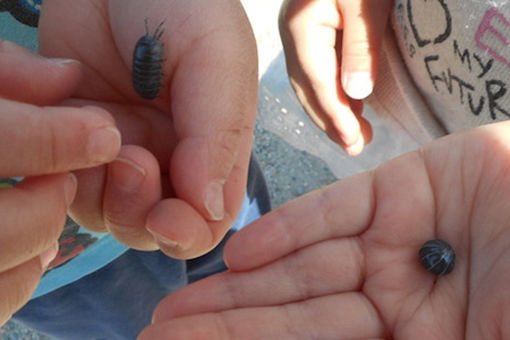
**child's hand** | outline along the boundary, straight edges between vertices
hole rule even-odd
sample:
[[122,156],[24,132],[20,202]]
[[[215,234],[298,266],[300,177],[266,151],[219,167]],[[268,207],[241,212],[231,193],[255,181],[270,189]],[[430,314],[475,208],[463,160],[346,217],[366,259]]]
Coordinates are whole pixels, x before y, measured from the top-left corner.
[[[227,243],[224,255],[231,271],[212,276],[186,287],[164,299],[156,309],[152,323],[138,339],[159,339],[169,335],[174,339],[287,339],[291,338],[344,339],[510,339],[510,300],[508,294],[510,277],[510,121],[442,138],[420,150],[387,162],[375,170],[351,177],[297,199],[266,215],[234,235]],[[456,253],[456,266],[450,274],[438,278],[421,266],[418,252],[426,240],[441,238],[452,245]]]
[[[49,56],[63,56],[80,60],[84,68],[84,80],[71,96],[75,105],[91,104],[103,107],[113,114],[122,134],[123,147],[117,160],[108,165],[76,172],[80,189],[71,209],[71,216],[81,225],[90,229],[110,231],[121,242],[137,249],[162,249],[166,254],[181,258],[195,257],[209,251],[221,240],[236,218],[245,192],[256,111],[258,71],[255,40],[241,5],[237,0],[198,0],[194,1],[122,0],[99,1],[81,0],[44,0],[39,23],[39,45],[41,54]],[[161,40],[164,51],[163,55],[160,96],[152,101],[144,100],[134,91],[132,84],[133,52],[138,39],[144,35],[146,19],[150,35],[163,20]]]
[[290,80],[300,101],[311,118],[320,128],[326,131],[330,138],[340,144],[351,155],[359,154],[365,144],[371,140],[371,126],[362,116],[362,100],[371,93],[375,80],[378,56],[389,12],[393,1],[389,0],[285,0],[280,15],[280,32],[284,48]]
[[76,108],[57,106],[78,84],[81,74],[79,62],[68,60],[49,60],[38,56],[10,42],[0,40],[0,178],[23,176],[24,180],[13,188],[5,187],[0,188],[0,319],[0,325],[7,321],[11,315],[26,303],[35,289],[46,267],[58,251],[57,240],[65,223],[66,212],[76,194],[76,179],[68,174],[70,170],[91,167],[114,159],[120,148],[120,134],[116,129],[112,118],[102,109],[90,107]]

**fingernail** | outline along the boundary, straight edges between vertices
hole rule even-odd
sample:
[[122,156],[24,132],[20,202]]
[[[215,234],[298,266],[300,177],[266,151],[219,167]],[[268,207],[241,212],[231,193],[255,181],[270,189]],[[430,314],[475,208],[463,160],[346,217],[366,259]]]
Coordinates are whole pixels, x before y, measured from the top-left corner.
[[148,229],[147,229],[153,236],[157,242],[159,244],[170,249],[176,249],[180,247],[179,243],[177,241],[171,240],[167,238],[152,230]]
[[143,182],[146,175],[146,171],[142,167],[128,159],[122,158],[117,158],[114,162],[109,165],[110,174],[114,185],[124,191],[131,192],[137,191]]
[[79,61],[74,59],[56,58],[49,58],[48,60],[58,65],[63,65],[73,63],[77,63],[77,64],[81,63]]
[[77,187],[77,180],[76,176],[72,173],[68,173],[68,178],[64,184],[64,189],[65,201],[68,207],[69,206],[70,206],[74,199],[76,193]]
[[106,127],[100,128],[93,131],[89,136],[87,151],[91,160],[100,163],[106,162],[112,160],[118,153],[120,148],[121,140],[121,136],[119,130],[113,126],[108,126]]
[[369,72],[354,72],[350,73],[346,73],[343,84],[347,95],[353,99],[363,99],[367,97],[372,93],[373,87],[373,83],[371,75]]
[[40,258],[42,267],[46,269],[49,265],[55,258],[57,256],[59,249],[59,245],[57,240],[51,247],[50,247],[44,251],[40,254]]
[[218,221],[222,220],[224,218],[223,185],[217,182],[211,182],[207,185],[205,194],[204,205],[210,216],[211,220]]

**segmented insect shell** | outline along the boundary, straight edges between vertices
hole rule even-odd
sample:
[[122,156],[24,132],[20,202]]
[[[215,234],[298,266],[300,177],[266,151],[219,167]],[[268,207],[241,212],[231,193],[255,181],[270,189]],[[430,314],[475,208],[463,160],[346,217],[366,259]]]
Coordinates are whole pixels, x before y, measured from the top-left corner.
[[163,33],[163,29],[161,29],[163,22],[157,27],[153,35],[149,35],[147,21],[145,21],[146,34],[139,39],[135,46],[133,57],[132,80],[134,89],[142,98],[150,100],[156,98],[159,94],[162,84],[162,65],[164,60],[163,53],[163,45],[159,39]]
[[436,239],[427,241],[421,248],[419,252],[420,260],[422,264],[428,271],[433,273],[437,275],[444,275],[450,273],[454,269],[455,265],[455,252],[453,248],[446,242],[442,240]]

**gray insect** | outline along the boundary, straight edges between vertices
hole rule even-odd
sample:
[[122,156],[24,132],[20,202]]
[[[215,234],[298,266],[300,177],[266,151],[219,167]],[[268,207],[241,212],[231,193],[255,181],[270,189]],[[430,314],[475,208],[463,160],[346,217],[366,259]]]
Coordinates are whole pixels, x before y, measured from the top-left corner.
[[164,61],[163,50],[163,45],[160,40],[164,31],[163,27],[164,20],[159,24],[152,35],[149,34],[147,19],[145,19],[145,35],[140,38],[137,42],[134,50],[133,57],[132,80],[135,91],[144,99],[152,100],[158,96],[162,85],[162,65]]
[[422,264],[428,271],[433,273],[437,275],[444,275],[450,273],[454,269],[455,265],[455,252],[452,246],[442,240],[436,239],[427,241],[420,249],[419,254],[420,260]]

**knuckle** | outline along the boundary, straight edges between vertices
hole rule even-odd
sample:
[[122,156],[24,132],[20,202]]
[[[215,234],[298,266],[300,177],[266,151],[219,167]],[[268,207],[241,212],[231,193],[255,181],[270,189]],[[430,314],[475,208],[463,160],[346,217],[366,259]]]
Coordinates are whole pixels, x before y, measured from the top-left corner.
[[48,165],[51,172],[57,172],[59,169],[59,151],[58,138],[57,138],[55,129],[50,125],[51,128],[48,130],[48,134],[47,141],[49,155],[48,160]]
[[227,167],[230,168],[234,161],[237,157],[240,143],[244,128],[237,128],[235,127],[219,131],[216,137],[216,144],[219,148],[218,153],[220,161]]
[[354,40],[349,42],[348,46],[343,54],[343,58],[372,58],[376,54],[378,49],[374,45],[374,44],[369,41],[364,39]]
[[47,173],[55,173],[71,169],[83,160],[83,156],[88,155],[88,137],[91,131],[91,127],[84,121],[77,119],[73,119],[64,121],[60,119],[62,112],[50,112],[43,108],[43,112],[34,119],[31,129],[35,139],[33,144],[38,144],[38,170]]
[[54,173],[59,171],[59,153],[58,132],[51,120],[44,118],[45,114],[42,115],[33,120],[32,131],[38,131],[34,135],[39,141],[36,140],[34,144],[38,146],[39,150],[38,151],[39,162],[36,163],[42,168],[40,170],[50,173]]

